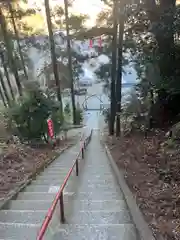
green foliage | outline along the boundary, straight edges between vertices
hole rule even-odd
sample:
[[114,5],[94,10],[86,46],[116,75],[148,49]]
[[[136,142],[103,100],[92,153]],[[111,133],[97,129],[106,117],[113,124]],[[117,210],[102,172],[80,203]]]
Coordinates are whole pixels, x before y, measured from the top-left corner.
[[53,122],[54,132],[56,136],[60,131],[61,127],[62,128],[64,121],[64,116],[63,116],[61,111],[58,106],[55,108],[54,108],[51,114],[51,118]]
[[104,119],[105,123],[109,123],[110,117],[110,109],[108,108],[109,109],[104,109],[103,112]]
[[76,108],[76,120],[77,124],[81,124],[83,121],[83,110],[80,108]]
[[66,103],[65,107],[64,108],[64,112],[65,122],[69,123],[71,120],[71,108],[69,103]]
[[36,90],[31,90],[26,92],[22,98],[13,107],[9,109],[8,117],[13,123],[15,127],[15,131],[21,140],[26,140],[30,141],[37,140],[41,140],[42,137],[47,138],[47,120],[50,116],[53,121],[55,134],[59,132],[63,119],[64,118],[60,114],[59,104],[49,98],[42,92],[38,89]]
[[[66,29],[65,12],[62,6],[57,5],[52,9],[51,10],[52,14],[52,18],[53,28],[56,29]],[[69,28],[72,33],[74,33],[78,32],[82,29],[84,29],[84,24],[88,17],[87,15],[79,14],[77,15],[73,14],[69,14]],[[68,3],[68,4],[70,8],[71,4],[69,0]]]
[[[84,25],[85,21],[89,18],[87,17],[89,16],[81,14],[79,15],[71,15],[69,18],[69,24],[70,30],[71,30],[75,33],[80,31],[80,30],[84,29]],[[65,25],[65,22],[64,23]]]
[[64,111],[65,114],[69,115],[71,113],[70,104],[68,102],[65,106]]
[[175,126],[174,124],[170,130],[171,134],[171,139],[174,141],[179,141],[180,139],[180,122],[176,123]]

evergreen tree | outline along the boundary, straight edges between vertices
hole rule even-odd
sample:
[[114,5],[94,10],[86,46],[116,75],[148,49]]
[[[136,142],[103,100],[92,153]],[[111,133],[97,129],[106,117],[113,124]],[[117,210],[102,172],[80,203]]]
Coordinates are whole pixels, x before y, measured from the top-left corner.
[[52,28],[51,17],[49,4],[49,0],[45,0],[45,4],[46,16],[47,23],[49,35],[49,39],[51,55],[53,69],[54,77],[56,83],[57,91],[57,97],[59,101],[61,110],[62,112],[63,110],[61,95],[60,84],[57,65],[57,60],[55,50],[55,44],[53,36],[53,32]]
[[3,14],[2,9],[0,9],[0,19],[1,29],[3,36],[4,43],[7,51],[8,61],[8,63],[12,70],[14,75],[15,79],[19,94],[22,95],[22,87],[19,76],[16,64],[16,62],[13,55],[13,51],[12,42],[8,34],[7,26],[5,18]]
[[12,5],[9,1],[8,4],[8,6],[12,22],[14,32],[16,41],[17,43],[19,54],[22,65],[23,71],[24,71],[24,75],[26,79],[27,81],[28,79],[28,77],[25,64],[22,51],[20,43],[19,35],[17,29],[14,16],[14,13],[16,13],[16,10],[15,12]]

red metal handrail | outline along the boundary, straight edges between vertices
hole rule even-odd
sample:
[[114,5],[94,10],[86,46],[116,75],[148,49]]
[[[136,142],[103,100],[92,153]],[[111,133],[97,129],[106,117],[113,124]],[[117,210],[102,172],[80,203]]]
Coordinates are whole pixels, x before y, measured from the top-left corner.
[[[76,175],[78,176],[79,173],[78,160],[81,154],[82,154],[82,158],[84,158],[84,151],[89,142],[90,142],[92,134],[92,129],[90,133],[90,134],[83,142],[80,147],[80,151],[78,153],[72,166],[66,176],[63,183],[55,197],[54,201],[52,203],[51,207],[50,207],[46,216],[44,220],[40,230],[37,237],[37,240],[42,240],[49,224],[50,220],[51,220],[57,204],[58,202],[59,200],[60,202],[60,208],[61,222],[63,223],[65,222],[64,207],[63,195],[63,191],[68,181],[75,166],[76,166]],[[81,139],[82,141],[82,138]]]

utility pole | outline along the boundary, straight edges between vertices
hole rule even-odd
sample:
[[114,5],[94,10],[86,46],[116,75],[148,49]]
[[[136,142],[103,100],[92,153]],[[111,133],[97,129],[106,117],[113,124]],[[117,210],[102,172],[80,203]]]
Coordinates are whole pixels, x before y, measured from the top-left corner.
[[123,40],[124,30],[125,12],[125,4],[124,0],[121,0],[120,4],[119,5],[119,12],[120,10],[119,17],[119,26],[118,31],[119,35],[118,40],[118,67],[117,71],[116,88],[116,98],[117,102],[116,109],[116,135],[117,137],[121,135],[121,120],[120,116],[121,112],[121,108],[122,86],[122,67],[123,49]]
[[60,104],[60,110],[63,116],[63,108],[61,95],[60,84],[58,71],[57,60],[55,49],[55,45],[53,35],[52,26],[51,17],[50,13],[49,0],[45,0],[45,4],[46,16],[47,23],[49,35],[50,48],[52,63],[53,70],[55,82],[56,82],[57,96],[58,100]]
[[112,55],[111,72],[111,94],[110,113],[109,131],[109,135],[114,135],[114,125],[115,121],[116,105],[116,93],[115,88],[116,74],[117,50],[117,25],[118,27],[117,20],[117,0],[114,0],[113,13],[113,30],[112,47]]
[[72,64],[72,60],[71,47],[70,36],[69,31],[70,33],[69,24],[68,8],[68,4],[67,0],[64,0],[65,12],[66,29],[67,41],[67,46],[68,62],[69,74],[71,82],[71,99],[72,103],[73,117],[73,124],[75,125],[77,123],[76,118],[76,106],[75,101],[74,86],[73,73]]

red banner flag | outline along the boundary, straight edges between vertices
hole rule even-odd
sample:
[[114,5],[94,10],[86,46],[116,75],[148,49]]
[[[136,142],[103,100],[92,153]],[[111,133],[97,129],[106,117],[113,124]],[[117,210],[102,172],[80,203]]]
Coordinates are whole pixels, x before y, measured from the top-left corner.
[[48,119],[47,121],[48,127],[48,132],[50,137],[53,138],[54,134],[53,124],[52,119]]
[[89,42],[89,47],[92,48],[93,44],[93,40],[91,38]]

